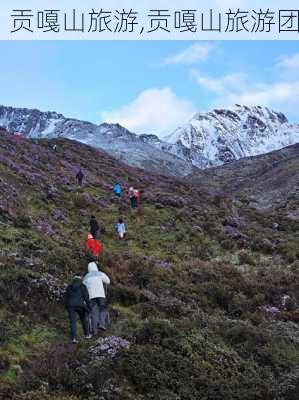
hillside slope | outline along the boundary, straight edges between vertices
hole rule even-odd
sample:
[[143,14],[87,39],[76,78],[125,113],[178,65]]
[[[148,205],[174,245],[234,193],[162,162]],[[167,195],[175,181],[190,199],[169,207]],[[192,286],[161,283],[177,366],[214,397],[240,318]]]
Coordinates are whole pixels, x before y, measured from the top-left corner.
[[0,105],[0,126],[13,133],[20,133],[29,138],[49,138],[62,137],[79,141],[94,147],[103,149],[116,158],[130,165],[140,167],[150,171],[171,175],[184,176],[192,172],[192,164],[167,151],[161,140],[156,135],[136,135],[118,124],[109,124],[105,123],[98,125],[92,123],[71,118],[67,118],[62,115],[55,112],[43,112],[33,109],[6,107]]
[[[299,320],[298,220],[289,217],[288,203],[298,208],[298,198],[286,199],[283,207],[256,208],[250,201],[245,190],[239,193],[217,184],[217,191],[213,192],[213,177],[204,185],[156,175],[123,164],[103,152],[66,139],[30,140],[1,133],[0,138],[0,344],[0,398],[19,400],[90,400],[209,399],[217,400],[296,399],[299,386],[298,364],[299,360],[298,324]],[[86,260],[83,249],[91,213],[96,215],[102,227],[101,239],[105,249],[100,261],[102,268],[112,279],[109,297],[112,325],[99,340],[83,341],[77,346],[70,344],[67,315],[62,302],[65,285],[75,273],[82,275],[86,272]],[[120,202],[111,195],[113,185],[117,180],[127,187],[134,185],[144,191],[142,207],[135,212],[130,209],[126,200]],[[128,225],[128,239],[122,243],[115,239],[114,222],[122,214]],[[80,166],[83,170],[87,180],[82,188],[76,187],[75,176]],[[282,297],[287,294],[289,298],[286,305],[282,305]],[[230,174],[227,185],[235,182]],[[290,154],[284,153],[286,165]]]
[[191,179],[193,183],[207,188],[215,193],[224,194],[234,194],[234,196],[246,196],[250,201],[252,206],[257,208],[276,209],[285,207],[292,208],[293,205],[296,210],[296,204],[299,194],[299,182],[298,178],[299,164],[299,143],[277,151],[254,157],[248,157],[226,165],[220,168],[211,168],[203,172],[197,171],[192,175]]

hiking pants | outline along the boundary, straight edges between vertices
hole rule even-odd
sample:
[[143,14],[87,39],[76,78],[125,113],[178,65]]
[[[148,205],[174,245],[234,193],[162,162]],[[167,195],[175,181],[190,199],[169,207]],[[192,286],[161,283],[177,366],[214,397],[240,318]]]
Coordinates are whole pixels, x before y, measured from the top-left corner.
[[90,229],[90,232],[95,240],[96,239],[98,238],[98,230],[92,229]]
[[132,208],[136,208],[138,207],[137,198],[138,197],[133,196],[135,197],[131,197],[130,199],[131,205]]
[[87,318],[87,311],[82,307],[72,307],[68,309],[70,321],[71,338],[73,339],[77,338],[77,317],[78,315],[84,332],[85,336],[89,334],[88,329]]
[[93,332],[96,333],[98,328],[99,327],[106,328],[105,324],[106,310],[106,299],[104,298],[94,298],[90,300],[92,311],[91,310],[92,324]]

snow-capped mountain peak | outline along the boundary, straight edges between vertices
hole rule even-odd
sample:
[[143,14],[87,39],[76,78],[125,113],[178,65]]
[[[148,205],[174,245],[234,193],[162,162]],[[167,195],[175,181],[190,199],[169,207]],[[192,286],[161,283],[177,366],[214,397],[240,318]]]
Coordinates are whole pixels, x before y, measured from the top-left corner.
[[34,138],[41,138],[64,137],[82,142],[89,145],[103,149],[112,155],[131,165],[158,172],[174,175],[186,175],[191,173],[193,167],[204,168],[221,165],[241,158],[268,153],[299,142],[299,125],[289,123],[285,115],[262,106],[236,105],[226,109],[215,109],[206,113],[198,113],[186,124],[180,127],[163,140],[149,132],[142,135],[137,135],[118,124],[105,123],[98,125],[89,122],[68,118],[55,112],[43,112],[35,110],[0,106],[0,126],[14,133],[21,133],[27,137]]
[[204,168],[223,164],[240,158],[262,154],[288,146],[299,141],[299,126],[289,123],[285,115],[279,112],[273,111],[266,107],[256,106],[249,107],[244,105],[237,105],[228,109],[215,109],[205,114],[199,113],[194,116],[187,124],[179,128],[166,139],[172,144],[170,151],[179,156],[183,156],[191,161],[193,165]]

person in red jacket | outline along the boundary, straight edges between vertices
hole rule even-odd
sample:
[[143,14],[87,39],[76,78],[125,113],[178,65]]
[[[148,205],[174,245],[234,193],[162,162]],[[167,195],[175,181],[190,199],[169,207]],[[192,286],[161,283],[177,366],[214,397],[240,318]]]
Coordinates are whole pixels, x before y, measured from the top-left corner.
[[99,256],[102,250],[102,246],[100,242],[94,238],[91,234],[88,234],[87,240],[86,243],[86,252],[90,253],[93,255],[91,256],[97,257]]

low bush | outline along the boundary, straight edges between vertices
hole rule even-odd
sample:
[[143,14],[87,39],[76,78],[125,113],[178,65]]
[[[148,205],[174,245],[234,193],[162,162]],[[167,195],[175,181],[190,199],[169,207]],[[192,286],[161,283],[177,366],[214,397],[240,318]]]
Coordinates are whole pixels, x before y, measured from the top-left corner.
[[116,284],[109,289],[109,294],[111,301],[122,304],[125,306],[130,306],[136,304],[138,304],[141,300],[141,292],[139,289],[132,287],[127,287],[123,285],[117,284]]
[[14,225],[16,228],[27,229],[31,228],[32,224],[32,223],[31,219],[26,211],[18,211],[15,219],[14,220]]

